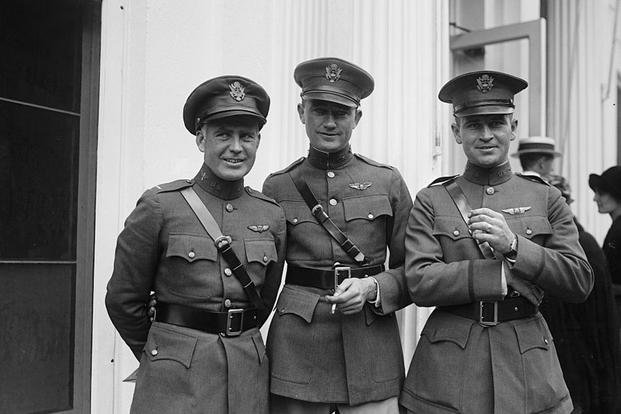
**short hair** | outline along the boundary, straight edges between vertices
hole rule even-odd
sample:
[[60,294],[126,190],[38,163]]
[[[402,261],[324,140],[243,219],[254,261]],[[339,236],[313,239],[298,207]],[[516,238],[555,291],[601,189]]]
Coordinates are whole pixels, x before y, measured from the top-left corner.
[[542,158],[549,160],[554,158],[554,156],[550,154],[540,153],[525,153],[519,155],[519,159],[523,170],[528,170],[534,165]]

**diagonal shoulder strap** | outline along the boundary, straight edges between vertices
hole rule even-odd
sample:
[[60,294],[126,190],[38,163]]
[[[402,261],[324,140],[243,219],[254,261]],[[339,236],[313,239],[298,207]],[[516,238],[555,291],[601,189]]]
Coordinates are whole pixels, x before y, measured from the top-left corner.
[[200,199],[192,187],[187,187],[181,190],[181,193],[209,235],[214,241],[216,247],[231,268],[232,272],[240,283],[249,299],[257,309],[262,309],[266,307],[257,292],[256,287],[249,276],[245,268],[231,247],[231,238],[222,234],[219,226],[205,205]]
[[[459,211],[467,227],[468,227],[469,214],[472,209],[469,204],[467,199],[463,191],[456,182],[454,179],[443,184],[452,200]],[[492,248],[488,242],[480,242],[475,240],[479,249],[483,255],[484,258],[489,259],[496,259]]]
[[315,196],[304,179],[298,174],[293,172],[289,174],[296,188],[311,211],[312,214],[324,229],[356,263],[363,265],[370,261],[339,227],[333,222]]

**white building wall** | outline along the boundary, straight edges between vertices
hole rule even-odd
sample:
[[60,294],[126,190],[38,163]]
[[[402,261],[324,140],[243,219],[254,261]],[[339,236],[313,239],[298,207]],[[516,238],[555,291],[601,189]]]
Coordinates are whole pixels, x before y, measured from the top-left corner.
[[[183,127],[181,112],[187,96],[200,82],[225,73],[245,75],[263,85],[272,98],[272,105],[254,169],[247,178],[247,184],[259,189],[267,173],[281,168],[307,152],[307,141],[295,109],[300,94],[292,76],[294,66],[302,60],[320,56],[337,56],[358,63],[374,75],[377,86],[372,96],[363,102],[364,115],[351,141],[354,151],[399,167],[413,195],[433,178],[443,173],[443,156],[448,146],[448,108],[436,100],[437,91],[448,77],[448,17],[446,0],[342,0],[338,2],[325,0],[218,0],[204,1],[146,0],[139,2],[104,0],[102,14],[101,73],[94,288],[92,406],[95,413],[127,413],[134,385],[121,382],[138,364],[109,322],[103,302],[105,286],[112,269],[115,241],[125,219],[143,190],[156,184],[194,176],[203,161],[192,138]],[[408,364],[428,309],[415,310],[413,306],[400,315],[403,342]]]

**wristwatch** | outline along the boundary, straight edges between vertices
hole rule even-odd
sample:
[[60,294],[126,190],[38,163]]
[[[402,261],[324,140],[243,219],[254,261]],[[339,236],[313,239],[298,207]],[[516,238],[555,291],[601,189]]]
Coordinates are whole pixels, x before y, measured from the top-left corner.
[[510,245],[510,250],[506,253],[504,255],[505,259],[509,261],[510,263],[514,264],[517,258],[517,237],[514,233],[514,237]]

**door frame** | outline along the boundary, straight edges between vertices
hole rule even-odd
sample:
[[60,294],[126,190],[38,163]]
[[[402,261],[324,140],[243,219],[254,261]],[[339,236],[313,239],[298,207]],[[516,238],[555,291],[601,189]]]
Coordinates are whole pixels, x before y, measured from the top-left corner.
[[482,47],[488,45],[524,39],[528,40],[529,46],[529,136],[546,136],[546,20],[542,18],[535,20],[465,33],[451,36],[449,42],[451,52]]

